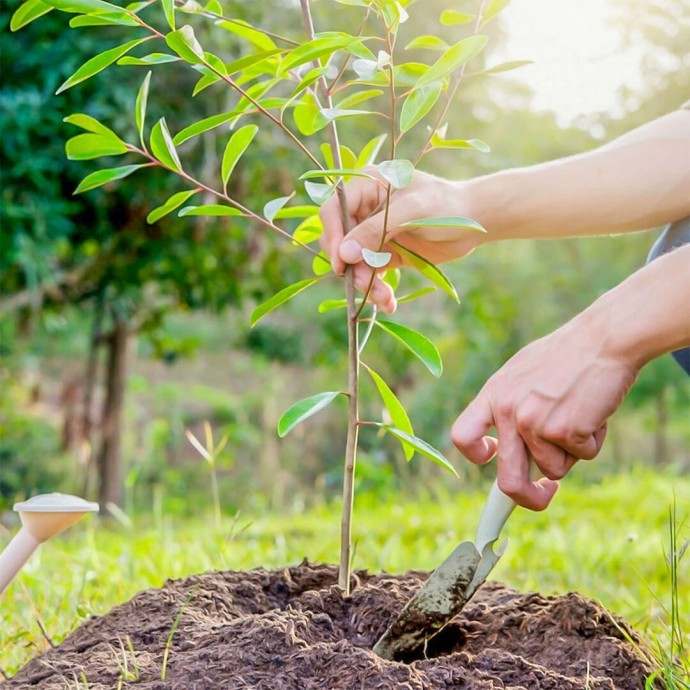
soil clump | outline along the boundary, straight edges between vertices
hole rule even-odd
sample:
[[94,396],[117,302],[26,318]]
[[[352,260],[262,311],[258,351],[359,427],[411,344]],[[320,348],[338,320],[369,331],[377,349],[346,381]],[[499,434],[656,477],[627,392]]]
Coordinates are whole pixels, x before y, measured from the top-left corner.
[[[411,572],[401,576],[355,572],[353,594],[345,600],[338,588],[336,567],[306,563],[275,571],[213,572],[167,582],[162,588],[146,590],[103,616],[89,619],[55,648],[29,662],[4,686],[11,689],[62,690],[66,688],[171,690],[450,690],[642,690],[651,671],[634,643],[635,632],[596,603],[573,593],[558,597],[524,594],[494,581],[483,585],[461,614],[428,643],[425,654],[405,662],[382,661],[370,649],[429,573]],[[177,617],[179,623],[170,643],[163,681],[165,646]]]

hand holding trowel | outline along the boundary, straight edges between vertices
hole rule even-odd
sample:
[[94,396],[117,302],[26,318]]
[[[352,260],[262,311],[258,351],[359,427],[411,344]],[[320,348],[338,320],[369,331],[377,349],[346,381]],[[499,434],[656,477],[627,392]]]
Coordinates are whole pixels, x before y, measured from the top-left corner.
[[506,521],[516,506],[515,502],[503,493],[494,482],[481,515],[474,542],[466,541],[459,544],[445,561],[436,569],[423,586],[412,598],[374,647],[374,652],[384,659],[393,660],[401,659],[421,646],[432,637],[461,610],[490,573],[504,551],[505,543],[495,552],[493,547]]

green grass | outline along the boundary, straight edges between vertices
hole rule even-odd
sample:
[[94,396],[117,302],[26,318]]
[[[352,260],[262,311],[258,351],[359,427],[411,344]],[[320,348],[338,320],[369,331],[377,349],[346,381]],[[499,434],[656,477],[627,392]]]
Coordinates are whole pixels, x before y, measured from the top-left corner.
[[[314,561],[335,562],[338,550],[338,505],[318,505],[301,514],[242,514],[233,518],[225,516],[219,531],[207,504],[195,522],[168,516],[139,515],[130,526],[103,527],[88,518],[61,537],[45,544],[6,592],[0,608],[0,667],[10,674],[49,645],[59,641],[92,614],[102,614],[145,588],[159,586],[167,579],[215,569],[247,569],[260,566],[275,567],[298,562],[305,556]],[[687,622],[690,618],[690,572],[681,556],[690,536],[687,514],[690,509],[690,478],[639,470],[595,485],[566,480],[552,508],[541,514],[517,510],[504,530],[511,544],[492,576],[524,591],[537,590],[545,594],[563,594],[572,590],[597,600],[630,622],[647,639],[661,666],[672,664],[690,648]],[[451,495],[407,498],[401,496],[359,495],[355,509],[355,567],[399,572],[411,569],[434,569],[458,541],[472,536],[485,494],[472,490]],[[669,538],[669,509],[675,498],[677,509],[675,537]]]

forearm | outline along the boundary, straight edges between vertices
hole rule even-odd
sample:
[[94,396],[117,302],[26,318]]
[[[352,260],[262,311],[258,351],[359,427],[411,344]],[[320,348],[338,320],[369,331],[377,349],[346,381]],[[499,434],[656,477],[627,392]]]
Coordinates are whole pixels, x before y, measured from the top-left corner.
[[636,371],[652,359],[671,351],[690,345],[690,246],[685,246],[659,258],[635,273],[615,288],[603,295],[569,324],[593,342],[600,343],[603,355],[612,357],[627,364]]
[[474,217],[488,229],[487,242],[501,239],[565,237],[620,233],[646,229],[690,215],[690,110],[675,112],[637,129],[594,151],[526,168],[505,171],[460,184],[464,194],[469,198]]

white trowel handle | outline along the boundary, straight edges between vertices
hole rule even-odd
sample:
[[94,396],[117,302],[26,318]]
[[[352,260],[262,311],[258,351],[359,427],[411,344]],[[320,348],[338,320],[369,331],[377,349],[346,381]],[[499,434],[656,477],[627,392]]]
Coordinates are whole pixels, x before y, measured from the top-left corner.
[[489,543],[497,540],[507,520],[516,506],[516,503],[499,489],[497,482],[495,481],[492,486],[482,512],[476,534],[475,545],[481,555],[485,546]]
[[39,541],[35,537],[31,535],[27,529],[23,528],[19,531],[0,555],[0,595],[39,545]]

